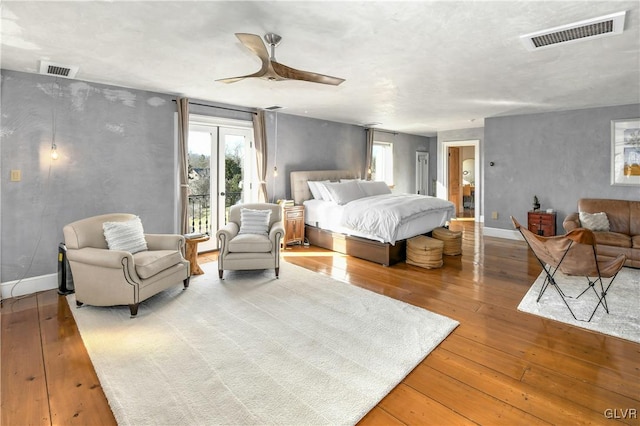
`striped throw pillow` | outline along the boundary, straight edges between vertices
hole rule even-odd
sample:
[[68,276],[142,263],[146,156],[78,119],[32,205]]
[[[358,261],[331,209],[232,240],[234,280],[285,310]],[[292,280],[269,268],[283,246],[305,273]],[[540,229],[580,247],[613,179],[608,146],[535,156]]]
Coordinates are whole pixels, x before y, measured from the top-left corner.
[[127,251],[133,254],[141,251],[145,251],[148,249],[141,220],[138,216],[128,221],[122,222],[103,222],[103,232],[109,249]]
[[241,210],[241,222],[239,232],[239,234],[253,234],[268,235],[270,220],[271,210],[258,210],[243,208]]

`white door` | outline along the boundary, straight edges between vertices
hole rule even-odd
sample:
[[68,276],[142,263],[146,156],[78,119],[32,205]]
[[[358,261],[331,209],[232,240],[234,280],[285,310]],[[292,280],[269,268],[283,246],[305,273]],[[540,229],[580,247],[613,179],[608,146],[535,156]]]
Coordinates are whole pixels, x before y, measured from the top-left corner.
[[429,195],[429,152],[422,152],[418,151],[416,154],[416,193],[423,195]]
[[212,236],[208,242],[198,244],[199,252],[212,250],[216,248],[215,234],[219,228],[225,224],[229,206],[239,203],[255,202],[257,198],[256,170],[255,151],[253,144],[253,128],[240,128],[219,126],[197,122],[191,122],[189,134],[189,222],[190,232],[206,234]]

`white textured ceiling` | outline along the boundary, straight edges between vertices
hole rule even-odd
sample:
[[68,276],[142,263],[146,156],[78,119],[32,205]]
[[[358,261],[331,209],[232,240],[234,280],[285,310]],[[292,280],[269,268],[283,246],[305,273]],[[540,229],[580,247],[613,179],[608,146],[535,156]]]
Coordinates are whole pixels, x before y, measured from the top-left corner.
[[[1,7],[1,68],[36,73],[41,59],[80,67],[76,79],[153,91],[241,106],[262,108],[277,105],[286,107],[285,113],[354,124],[379,122],[381,128],[412,134],[433,135],[438,131],[482,126],[486,117],[636,103],[640,103],[640,1],[427,1],[401,2],[215,1],[159,1],[59,2],[3,1]],[[268,82],[256,78],[231,84],[218,83],[216,79],[248,74],[260,69],[260,61],[235,38],[236,31],[262,35],[272,31],[284,37],[276,52],[278,61],[292,67],[347,79],[338,87],[297,81]],[[519,35],[625,10],[627,14],[624,34],[530,52],[523,47]]]

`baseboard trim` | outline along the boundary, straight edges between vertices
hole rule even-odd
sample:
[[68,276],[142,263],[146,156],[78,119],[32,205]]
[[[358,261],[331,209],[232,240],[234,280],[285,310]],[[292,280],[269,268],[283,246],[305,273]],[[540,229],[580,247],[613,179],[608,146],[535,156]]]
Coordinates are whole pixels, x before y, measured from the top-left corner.
[[512,230],[497,228],[483,227],[483,234],[484,236],[504,238],[507,239],[524,241],[524,240],[520,233],[516,230]]
[[42,291],[54,289],[58,288],[58,278],[57,273],[26,278],[19,280],[4,282],[0,284],[1,290],[1,298],[4,300],[13,297],[22,296]]

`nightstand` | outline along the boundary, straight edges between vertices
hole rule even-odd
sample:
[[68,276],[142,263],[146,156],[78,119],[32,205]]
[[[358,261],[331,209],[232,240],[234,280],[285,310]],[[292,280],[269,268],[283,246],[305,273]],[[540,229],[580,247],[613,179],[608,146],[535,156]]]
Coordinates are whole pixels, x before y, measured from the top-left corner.
[[528,211],[528,230],[534,234],[541,235],[547,237],[556,235],[556,212],[549,213],[541,211]]
[[285,230],[284,242],[284,246],[294,244],[303,244],[305,236],[304,210],[304,206],[300,205],[296,205],[294,206],[285,206],[283,209],[284,226]]

